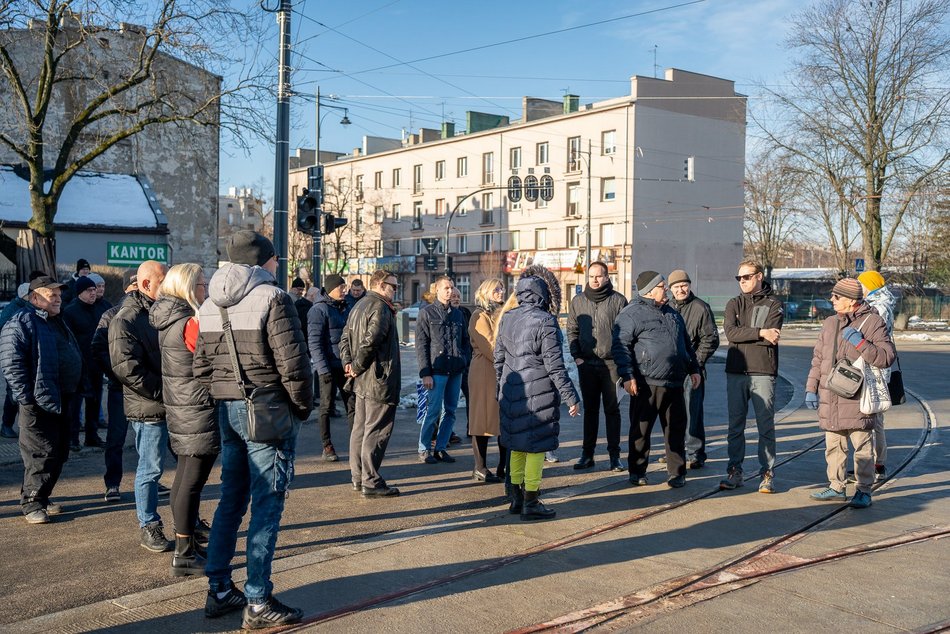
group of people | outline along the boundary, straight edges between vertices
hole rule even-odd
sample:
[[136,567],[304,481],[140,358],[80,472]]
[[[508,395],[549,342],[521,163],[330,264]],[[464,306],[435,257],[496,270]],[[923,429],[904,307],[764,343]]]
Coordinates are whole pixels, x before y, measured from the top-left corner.
[[[230,238],[226,262],[207,281],[199,264],[142,263],[117,307],[104,305],[100,285],[81,260],[72,288],[38,272],[6,315],[0,338],[0,363],[20,424],[19,443],[24,464],[21,508],[28,524],[44,524],[63,509],[49,499],[79,431],[79,399],[85,397],[86,444],[102,445],[96,431],[100,407],[92,375],[108,377],[105,501],[121,500],[122,446],[131,425],[137,454],[134,494],[142,546],[152,552],[172,551],[172,575],[205,574],[210,580],[205,612],[210,619],[242,608],[245,629],[296,623],[303,613],[274,598],[270,572],[286,492],[293,478],[298,425],[309,418],[317,400],[324,460],[338,460],[329,429],[334,403],[339,396],[349,425],[348,457],[353,490],[369,499],[400,495],[379,473],[392,432],[401,390],[400,348],[396,327],[397,276],[383,269],[372,274],[367,289],[330,274],[320,289],[295,281],[288,294],[276,284],[277,256],[270,240],[254,231],[239,231]],[[694,295],[686,271],[639,273],[630,301],[613,289],[605,262],[588,266],[586,287],[568,304],[567,347],[578,368],[580,395],[570,380],[563,357],[564,338],[558,323],[562,302],[558,279],[542,265],[525,268],[508,298],[502,280],[488,279],[476,290],[474,314],[466,315],[451,277],[439,277],[417,319],[415,352],[428,403],[417,441],[421,463],[455,463],[448,450],[461,391],[467,390],[468,428],[474,460],[473,480],[484,483],[505,482],[512,512],[526,521],[551,519],[556,513],[539,499],[545,453],[557,450],[562,403],[574,417],[584,409],[582,449],[574,470],[594,467],[601,406],[605,414],[608,469],[628,473],[631,486],[646,486],[652,428],[659,417],[663,432],[668,486],[683,487],[687,469],[702,469],[707,458],[703,417],[705,366],[721,342],[710,306]],[[847,441],[854,443],[857,487],[852,506],[869,506],[872,482],[886,473],[883,416],[862,414],[853,400],[841,398],[824,386],[836,360],[862,358],[873,367],[888,368],[896,357],[891,335],[894,301],[878,272],[837,282],[831,297],[837,314],[824,322],[808,378],[806,406],[817,408],[827,447],[829,488],[812,496],[819,500],[845,500]],[[721,489],[742,487],[746,416],[751,401],[758,426],[759,492],[775,492],[774,394],[784,310],[755,261],[742,261],[735,276],[742,293],[727,303],[723,325],[727,339],[728,467]],[[276,389],[294,424],[275,440],[257,441],[256,389]],[[167,539],[158,509],[159,485],[169,447],[177,462],[170,500],[175,539]],[[247,579],[242,592],[231,581],[238,529],[250,505],[251,515],[247,536]],[[201,492],[220,456],[221,497],[210,526],[199,517]],[[630,394],[627,466],[620,458],[620,394]],[[494,471],[488,467],[488,442],[496,436],[500,462]],[[76,297],[63,309],[65,291]]]

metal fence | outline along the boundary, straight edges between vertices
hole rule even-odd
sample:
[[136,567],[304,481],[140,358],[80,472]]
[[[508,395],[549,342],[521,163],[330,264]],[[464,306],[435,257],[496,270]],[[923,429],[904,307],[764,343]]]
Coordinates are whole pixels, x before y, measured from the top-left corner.
[[[785,323],[818,323],[835,312],[827,295],[791,295],[789,296],[776,296],[785,306]],[[935,320],[950,320],[950,296],[944,295],[934,296],[903,296],[898,299],[896,314],[909,318],[917,315],[923,321]],[[719,296],[701,297],[709,303],[719,323],[721,324],[726,303],[731,297]]]

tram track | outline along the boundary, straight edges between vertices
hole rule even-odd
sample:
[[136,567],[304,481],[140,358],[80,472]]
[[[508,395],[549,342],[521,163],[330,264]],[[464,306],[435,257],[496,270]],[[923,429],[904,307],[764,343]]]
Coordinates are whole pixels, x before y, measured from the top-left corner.
[[[791,556],[780,551],[806,537],[849,508],[846,502],[791,531],[776,537],[746,552],[701,571],[669,580],[592,607],[572,612],[544,622],[512,630],[508,634],[525,634],[537,632],[580,632],[621,622],[625,627],[669,610],[680,609],[746,587],[765,579],[787,572],[847,558],[950,536],[950,526],[936,526],[807,558]],[[924,416],[924,424],[916,444],[885,480],[875,485],[875,490],[888,486],[898,475],[919,458],[934,430],[935,416],[928,403],[916,393],[908,391],[908,395],[916,400]],[[804,454],[808,450],[802,450],[785,462]],[[944,631],[942,625],[926,631]]]
[[[353,614],[445,586],[470,577],[499,570],[533,557],[582,542],[593,538],[679,509],[719,494],[718,486],[680,500],[653,507],[604,524],[557,539],[490,561],[420,583],[406,586],[390,592],[373,596],[344,606],[307,617],[299,624],[282,631],[292,631],[340,619]],[[659,588],[645,600],[654,603],[681,593],[694,585],[693,596],[701,589],[710,593],[710,587],[700,587],[705,580],[768,552],[787,546],[848,508],[848,504],[841,504],[816,519],[788,533],[783,534],[752,550],[699,573],[665,583],[670,587]],[[565,616],[567,622],[547,622],[514,631],[521,632],[546,631],[581,631],[599,623],[614,619],[631,610],[643,606],[634,593],[628,597],[632,604],[604,608],[607,613],[592,615],[579,613]],[[933,428],[933,412],[919,395],[908,392],[917,402],[923,414],[924,424],[916,444],[897,468],[882,482],[875,485],[875,489],[886,486],[918,456]],[[824,443],[820,437],[777,462],[776,469],[813,451]],[[748,578],[733,580],[732,584],[748,585],[760,579],[763,575],[747,573]],[[784,563],[789,566],[801,567],[821,563],[801,560]],[[902,544],[867,544],[868,551]],[[573,630],[570,622],[586,623],[592,619],[597,622]],[[935,535],[907,537],[914,540],[906,543],[935,538]],[[836,554],[837,558],[852,556],[859,552],[844,552]],[[723,582],[711,586],[720,589],[728,586]],[[776,568],[771,574],[777,574],[788,570]]]

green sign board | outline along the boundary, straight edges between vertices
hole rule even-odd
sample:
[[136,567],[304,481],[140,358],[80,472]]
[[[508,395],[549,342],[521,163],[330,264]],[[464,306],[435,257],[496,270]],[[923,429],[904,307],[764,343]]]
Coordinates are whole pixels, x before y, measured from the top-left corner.
[[119,242],[107,242],[107,264],[111,265],[124,266],[138,265],[147,260],[154,260],[168,264],[168,246],[164,244],[131,243]]

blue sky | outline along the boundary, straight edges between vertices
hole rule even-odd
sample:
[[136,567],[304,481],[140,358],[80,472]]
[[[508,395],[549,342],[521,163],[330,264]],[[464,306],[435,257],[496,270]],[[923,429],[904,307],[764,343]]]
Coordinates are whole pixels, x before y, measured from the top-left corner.
[[[783,45],[789,17],[803,6],[801,0],[585,0],[557,0],[522,2],[491,0],[470,3],[423,0],[294,0],[292,30],[295,46],[293,87],[300,96],[292,100],[291,148],[314,146],[314,93],[319,85],[325,103],[347,108],[351,126],[340,126],[343,110],[324,108],[320,147],[345,153],[361,145],[363,134],[399,138],[402,129],[437,128],[442,120],[452,121],[462,130],[466,110],[505,114],[517,119],[524,95],[559,100],[567,92],[580,95],[582,103],[628,94],[630,75],[654,75],[654,45],[660,77],[664,68],[673,67],[735,80],[738,91],[750,95],[750,108],[756,108],[758,83],[780,84],[790,64]],[[274,146],[260,143],[250,154],[223,145],[221,160],[221,187],[263,185],[266,197],[273,197]],[[276,36],[270,53],[276,55]],[[273,18],[262,12],[262,21]]]

